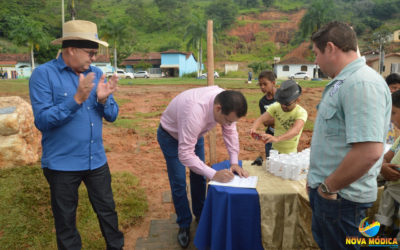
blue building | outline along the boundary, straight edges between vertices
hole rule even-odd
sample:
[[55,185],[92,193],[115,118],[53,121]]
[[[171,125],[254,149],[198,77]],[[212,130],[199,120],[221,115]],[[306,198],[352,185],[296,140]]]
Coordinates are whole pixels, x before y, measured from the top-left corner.
[[[189,74],[197,71],[199,66],[197,61],[194,56],[192,52],[182,52],[170,50],[169,51],[161,52],[161,63],[160,67],[167,76],[177,77],[177,76],[181,77],[185,74]],[[202,67],[203,69],[203,64]]]

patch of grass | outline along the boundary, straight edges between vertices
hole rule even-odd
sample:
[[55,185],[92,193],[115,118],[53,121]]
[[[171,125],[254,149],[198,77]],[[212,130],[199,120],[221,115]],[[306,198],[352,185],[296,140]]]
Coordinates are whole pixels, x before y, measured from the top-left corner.
[[243,9],[239,10],[239,14],[242,15],[258,14],[264,9],[258,8],[251,8],[249,9]]
[[272,20],[238,20],[237,22],[240,26],[244,26],[244,25],[253,23],[257,23],[264,27],[269,27],[274,23],[278,23],[287,22],[288,20],[288,18],[286,17],[282,19]]
[[260,115],[259,105],[259,101],[263,95],[263,93],[259,92],[256,93],[244,93],[246,99],[248,104],[248,108],[247,117],[250,118],[258,118]]
[[148,124],[151,120],[153,118],[157,118],[158,121],[160,119],[159,118],[164,110],[152,112],[146,113],[142,113],[138,112],[133,115],[129,116],[124,116],[118,117],[116,121],[114,123],[110,123],[115,126],[124,128],[133,129],[140,135],[145,135],[155,133],[156,128],[153,127]]
[[157,111],[153,112],[143,113],[139,112],[135,113],[135,117],[136,116],[140,118],[151,118],[160,117],[163,111],[163,110],[161,111]]
[[28,79],[15,79],[13,80],[0,80],[0,93],[5,93],[17,95],[19,96],[24,95],[28,95],[29,93],[29,84]]
[[303,130],[306,131],[313,131],[314,126],[314,122],[308,119],[305,124]]
[[306,88],[323,87],[324,87],[331,81],[329,80],[314,81],[308,80],[299,80],[301,81],[296,80],[300,85],[301,87]]
[[117,120],[112,123],[112,125],[119,127],[126,128],[135,128],[137,124],[140,121],[137,119],[133,119],[121,117],[118,117]]
[[127,99],[122,99],[116,98],[114,97],[115,100],[119,106],[120,107],[125,104],[131,102],[131,100]]
[[287,12],[298,10],[304,7],[304,1],[300,0],[281,0],[277,1],[274,1],[273,6],[280,10],[280,11]]
[[[1,189],[0,196],[0,212],[0,245],[2,249],[57,249],[54,225],[50,202],[50,193],[48,184],[39,166],[26,166],[9,169],[0,170],[0,185]],[[113,179],[112,184],[116,207],[119,217],[120,226],[122,229],[126,228],[142,219],[148,207],[144,191],[138,185],[138,179],[130,173],[122,172],[112,174]],[[87,195],[85,185],[81,185],[79,192],[79,204],[77,214],[77,225],[81,235],[83,244],[83,249],[105,249],[105,243],[102,237],[98,222]]]

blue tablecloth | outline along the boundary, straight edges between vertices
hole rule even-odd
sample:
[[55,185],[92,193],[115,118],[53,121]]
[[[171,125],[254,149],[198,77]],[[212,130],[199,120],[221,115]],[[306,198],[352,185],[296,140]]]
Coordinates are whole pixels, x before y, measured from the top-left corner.
[[[224,249],[253,249],[251,250],[263,249],[261,239],[260,214],[260,210],[259,197],[256,189],[238,188],[209,185],[208,190],[207,197],[204,205],[194,241],[195,246],[199,249],[223,250]],[[215,170],[219,170],[230,167],[229,161],[225,161],[212,166]],[[241,165],[241,161],[238,163]]]

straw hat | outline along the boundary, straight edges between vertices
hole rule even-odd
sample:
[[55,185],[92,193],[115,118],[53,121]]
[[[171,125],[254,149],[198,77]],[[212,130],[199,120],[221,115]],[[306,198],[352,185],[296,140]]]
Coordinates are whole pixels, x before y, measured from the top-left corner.
[[67,40],[87,40],[98,43],[106,47],[108,47],[108,43],[103,41],[99,40],[97,30],[97,25],[94,23],[89,21],[81,20],[70,20],[72,21],[65,22],[63,26],[63,37],[55,40],[50,43],[54,45],[61,44],[62,44],[62,41]]

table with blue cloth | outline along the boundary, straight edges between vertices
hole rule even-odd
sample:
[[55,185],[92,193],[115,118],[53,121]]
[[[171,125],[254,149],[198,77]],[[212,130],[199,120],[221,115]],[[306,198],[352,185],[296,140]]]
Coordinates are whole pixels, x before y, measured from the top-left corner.
[[[194,241],[195,246],[199,249],[209,249],[213,250],[232,249],[312,249],[318,248],[312,237],[311,228],[311,211],[305,189],[305,180],[297,181],[285,180],[279,177],[274,176],[266,171],[264,166],[252,166],[250,161],[244,161],[239,164],[253,176],[258,176],[257,189],[228,187],[223,186],[209,185],[206,199]],[[230,167],[229,161],[225,161],[212,166],[215,170],[219,170]]]

